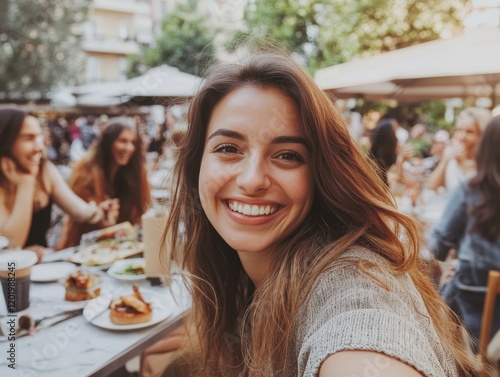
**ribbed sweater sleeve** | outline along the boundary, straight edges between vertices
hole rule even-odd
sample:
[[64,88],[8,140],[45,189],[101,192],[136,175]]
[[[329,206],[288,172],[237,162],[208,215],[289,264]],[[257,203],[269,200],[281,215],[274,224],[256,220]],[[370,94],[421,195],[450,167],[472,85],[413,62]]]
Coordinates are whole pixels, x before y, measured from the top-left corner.
[[[369,273],[382,282],[386,287],[360,272],[359,268],[350,263],[343,263],[333,267],[319,278],[310,296],[299,312],[296,329],[297,376],[317,376],[322,362],[330,355],[343,350],[363,350],[379,352],[399,360],[413,367],[426,377],[456,376],[456,368],[453,360],[440,341],[421,297],[408,275],[394,276],[383,269],[375,267],[368,269]],[[344,253],[344,257],[356,260],[362,259],[375,263],[384,263],[383,259],[367,249],[355,248]],[[371,365],[365,360],[359,361],[366,364],[367,375],[383,375],[384,365]]]

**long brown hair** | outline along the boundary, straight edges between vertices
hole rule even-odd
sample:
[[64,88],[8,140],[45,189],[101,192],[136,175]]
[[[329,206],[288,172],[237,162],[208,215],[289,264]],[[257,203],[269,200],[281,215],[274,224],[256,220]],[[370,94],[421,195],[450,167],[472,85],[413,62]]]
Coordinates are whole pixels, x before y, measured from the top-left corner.
[[[102,200],[107,196],[118,198],[120,202],[120,210],[117,222],[130,221],[136,223],[150,204],[150,193],[141,139],[136,125],[130,118],[112,118],[108,122],[97,141],[89,151],[75,167],[74,172],[70,180],[70,186],[77,192],[79,188],[91,186],[95,191],[98,200]],[[110,180],[113,159],[112,152],[112,146],[122,132],[127,129],[134,131],[137,135],[136,148],[127,165],[118,168],[114,180]]]
[[[172,204],[164,239],[169,239],[174,262],[182,265],[189,275],[193,298],[193,314],[198,327],[198,334],[203,357],[203,375],[218,376],[234,376],[241,372],[255,376],[282,375],[292,351],[295,315],[320,274],[330,268],[341,253],[354,244],[366,246],[386,259],[393,274],[409,273],[424,300],[437,331],[445,346],[451,350],[460,369],[466,374],[473,362],[465,352],[460,326],[450,319],[451,315],[426,274],[426,264],[419,256],[419,241],[414,221],[396,210],[388,189],[377,175],[374,166],[352,140],[341,116],[330,100],[299,65],[287,56],[270,52],[251,55],[244,63],[217,64],[210,69],[200,90],[192,101],[189,112],[189,127],[175,169],[176,184],[173,190]],[[217,233],[202,210],[197,188],[206,130],[214,107],[230,92],[244,85],[276,88],[295,102],[311,153],[311,164],[315,190],[311,211],[301,226],[276,249],[267,279],[256,289],[244,270],[237,254]],[[239,334],[250,334],[250,339],[243,338],[239,345]]]
[[[17,139],[23,124],[26,117],[31,116],[36,118],[35,115],[13,108],[0,109],[0,157],[6,156],[7,157],[12,158],[12,149],[14,144]],[[15,192],[14,188],[0,169],[0,188],[4,193],[4,205],[11,211]],[[44,153],[41,160],[37,177],[36,186],[37,191],[41,191],[48,194],[48,189],[47,184],[44,179],[44,173],[46,165],[48,162]]]
[[496,240],[500,234],[500,222],[499,218],[500,210],[500,147],[500,114],[491,120],[485,130],[479,143],[476,154],[477,173],[470,181],[470,186],[479,190],[482,195],[482,201],[470,210],[476,220],[472,230],[478,232],[484,237],[492,242]]

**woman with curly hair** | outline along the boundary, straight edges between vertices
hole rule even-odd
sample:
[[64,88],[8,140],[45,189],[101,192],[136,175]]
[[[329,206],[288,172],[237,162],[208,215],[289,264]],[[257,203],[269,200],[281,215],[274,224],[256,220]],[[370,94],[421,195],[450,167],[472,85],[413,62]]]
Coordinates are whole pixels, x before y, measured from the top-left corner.
[[[98,201],[114,197],[119,203],[119,212],[117,218],[118,223],[128,221],[134,224],[139,223],[141,216],[146,210],[150,203],[150,189],[147,177],[141,140],[135,123],[130,118],[112,118],[105,127],[98,140],[81,160],[76,163],[69,181],[70,186],[81,199]],[[78,224],[67,218],[59,243],[60,248],[78,245],[82,234],[95,230],[103,228],[103,224],[98,223],[92,225]]]
[[201,350],[200,366],[192,375],[215,376],[355,376],[373,374],[388,376],[472,376],[478,365],[466,352],[460,324],[454,318],[426,274],[426,263],[419,254],[418,232],[414,221],[397,210],[387,187],[376,173],[374,166],[352,140],[341,115],[308,74],[288,56],[269,52],[253,54],[241,62],[214,65],[208,72],[202,86],[190,104],[188,128],[175,169],[175,184],[165,237],[170,243],[173,261],[184,268],[193,296],[192,318]]

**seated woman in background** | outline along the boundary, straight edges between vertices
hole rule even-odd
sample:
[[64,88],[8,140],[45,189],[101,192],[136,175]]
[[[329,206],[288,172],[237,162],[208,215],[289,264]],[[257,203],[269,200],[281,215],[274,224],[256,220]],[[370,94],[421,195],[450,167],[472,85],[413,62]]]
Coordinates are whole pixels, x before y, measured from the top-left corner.
[[174,261],[186,270],[193,299],[192,316],[201,348],[200,367],[192,376],[314,376],[325,377],[366,375],[367,368],[376,368],[375,373],[386,376],[472,376],[477,362],[466,353],[461,330],[426,274],[426,263],[420,258],[418,233],[414,220],[396,210],[388,189],[377,176],[371,164],[352,139],[340,113],[307,73],[290,57],[272,53],[257,53],[237,63],[218,64],[212,67],[190,105],[189,124],[175,168],[175,187],[166,231]]
[[[145,212],[150,203],[150,189],[147,177],[141,140],[136,125],[131,118],[112,118],[104,128],[98,140],[81,160],[76,163],[69,181],[70,186],[81,199],[98,201],[113,198],[119,200],[119,213],[117,219],[118,223],[126,221],[136,224],[140,222],[141,215]],[[91,224],[76,224],[71,218],[66,218],[64,226],[58,246],[60,248],[78,245],[82,234],[105,227],[101,223]]]
[[377,124],[371,135],[371,141],[370,156],[374,161],[378,168],[378,174],[389,188],[393,185],[392,179],[389,179],[389,171],[394,172],[394,179],[401,181],[404,179],[403,162],[408,160],[413,155],[413,149],[410,143],[402,146],[398,143],[397,134],[396,136],[397,120],[390,118],[382,118]]
[[397,160],[397,155],[398,141],[395,130],[396,130],[395,119],[390,119],[386,118],[379,121],[376,126],[371,135],[371,142],[370,155],[378,167],[378,173],[386,185],[389,186],[388,177],[388,171]]
[[[465,323],[475,337],[479,339],[481,320],[488,275],[489,270],[500,270],[500,131],[500,116],[496,116],[485,129],[477,150],[476,158],[477,172],[475,176],[469,180],[459,184],[456,189],[452,192],[442,217],[431,233],[429,239],[430,248],[439,260],[445,260],[450,249],[456,249],[459,262],[459,266],[454,277],[448,284],[445,290],[456,306]],[[500,329],[500,301],[497,300],[497,306],[493,326],[494,333]]]
[[484,108],[469,108],[462,111],[458,116],[454,132],[451,141],[451,145],[447,146],[439,162],[429,177],[427,183],[427,188],[431,190],[436,190],[440,187],[445,187],[449,193],[460,183],[476,174],[476,167],[474,157],[477,145],[484,129],[491,118],[491,112]]
[[92,224],[101,223],[107,227],[116,223],[117,209],[111,201],[104,200],[98,200],[99,206],[92,202],[88,203],[77,196],[68,186],[55,166],[45,158],[42,131],[38,119],[18,109],[0,109],[0,234],[10,239],[10,248],[20,248],[31,247],[40,254],[47,245],[45,236],[50,226],[52,202],[56,203],[75,223]]

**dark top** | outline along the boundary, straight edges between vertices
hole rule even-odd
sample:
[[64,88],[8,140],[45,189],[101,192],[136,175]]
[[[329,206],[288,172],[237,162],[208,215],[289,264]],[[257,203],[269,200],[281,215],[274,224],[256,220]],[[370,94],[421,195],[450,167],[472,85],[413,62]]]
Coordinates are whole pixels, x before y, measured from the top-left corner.
[[32,218],[31,226],[27,240],[25,246],[38,245],[42,246],[47,247],[46,234],[50,227],[51,219],[52,201],[49,201],[48,205],[35,213],[33,213]]

